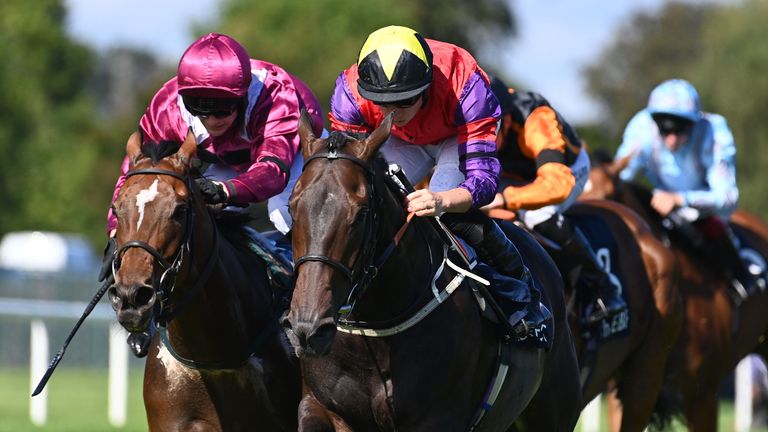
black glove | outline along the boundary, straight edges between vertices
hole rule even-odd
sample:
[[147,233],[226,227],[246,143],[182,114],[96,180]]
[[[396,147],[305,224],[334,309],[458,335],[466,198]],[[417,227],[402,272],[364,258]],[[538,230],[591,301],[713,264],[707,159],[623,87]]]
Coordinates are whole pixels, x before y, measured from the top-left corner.
[[116,241],[114,237],[110,237],[107,242],[104,249],[104,254],[102,263],[100,271],[98,277],[98,281],[102,282],[107,279],[107,277],[111,275],[112,271],[112,264],[115,252],[116,252]]
[[205,177],[200,177],[195,179],[195,181],[203,197],[204,201],[208,204],[219,204],[226,203],[228,197],[226,193],[224,184],[220,182],[217,182]]

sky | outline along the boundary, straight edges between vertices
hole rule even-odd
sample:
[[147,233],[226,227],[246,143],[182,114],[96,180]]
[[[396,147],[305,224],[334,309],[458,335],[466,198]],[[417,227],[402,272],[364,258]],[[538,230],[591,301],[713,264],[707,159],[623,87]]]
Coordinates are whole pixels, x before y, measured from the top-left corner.
[[[669,0],[507,0],[512,3],[518,24],[518,37],[512,40],[501,42],[497,47],[509,76],[517,80],[519,86],[542,93],[571,123],[594,121],[599,119],[598,106],[585,94],[585,83],[580,74],[583,68],[593,62],[610,42],[613,35],[638,11],[656,11]],[[192,22],[215,22],[218,0],[65,0],[69,13],[67,26],[71,35],[99,50],[119,45],[127,45],[153,52],[163,61],[175,63],[193,39],[190,29]],[[696,3],[709,0],[688,0]]]

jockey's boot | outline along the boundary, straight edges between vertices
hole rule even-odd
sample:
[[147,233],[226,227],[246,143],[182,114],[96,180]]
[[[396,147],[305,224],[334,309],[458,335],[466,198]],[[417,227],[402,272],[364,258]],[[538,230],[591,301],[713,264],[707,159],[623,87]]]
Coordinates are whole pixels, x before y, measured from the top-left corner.
[[734,241],[733,234],[728,226],[724,226],[724,229],[714,235],[707,236],[708,243],[704,249],[707,259],[714,265],[724,266],[723,270],[725,278],[730,281],[730,285],[732,289],[731,297],[735,305],[738,306],[751,295],[756,293],[765,291],[766,287],[766,283],[765,279],[751,273],[748,268],[746,262],[742,259],[737,246]]
[[152,338],[151,334],[147,331],[143,332],[130,333],[127,339],[127,343],[130,349],[134,356],[138,358],[142,358],[146,356],[148,352],[150,343]]
[[561,245],[562,253],[567,259],[581,262],[582,266],[580,277],[587,287],[594,293],[593,297],[586,306],[584,316],[585,323],[590,325],[611,317],[627,309],[627,305],[620,292],[619,287],[612,282],[608,274],[599,262],[592,248],[585,237],[577,227],[573,226],[573,234],[565,243]]
[[498,225],[491,219],[487,217],[487,221],[483,221],[483,234],[478,242],[472,244],[476,251],[481,261],[491,266],[501,274],[518,280],[527,287],[530,293],[530,301],[522,318],[517,314],[513,314],[509,323],[512,327],[513,338],[519,340],[532,336],[536,338],[547,321],[552,319],[552,315],[548,308],[541,302],[541,293],[535,285],[532,276],[527,268],[523,263],[522,258],[516,247],[507,237]]
[[539,333],[543,332],[543,327],[547,322],[553,318],[551,313],[547,307],[541,302],[541,292],[535,287],[532,276],[527,267],[523,267],[524,271],[520,280],[529,287],[531,299],[529,303],[526,307],[526,313],[519,321],[512,317],[509,323],[512,329],[512,337],[516,340],[522,340],[530,336],[537,338]]
[[[730,290],[729,294],[733,303],[737,307],[753,293],[766,291],[766,282],[764,278],[750,272],[745,262],[741,257],[734,234],[725,221],[715,215],[701,218],[691,223],[678,224],[677,229],[683,228],[687,229],[682,231],[695,250],[704,260],[706,265],[720,272],[723,277],[730,282]],[[699,244],[694,241],[700,239]]]

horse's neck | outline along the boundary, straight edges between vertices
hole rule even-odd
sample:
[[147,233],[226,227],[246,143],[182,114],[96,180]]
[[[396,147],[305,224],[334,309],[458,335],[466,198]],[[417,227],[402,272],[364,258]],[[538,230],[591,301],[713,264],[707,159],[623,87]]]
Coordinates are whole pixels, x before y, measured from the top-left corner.
[[[198,345],[189,347],[196,352],[200,350],[231,350],[241,350],[243,346],[267,325],[272,316],[270,312],[272,305],[271,292],[263,265],[253,253],[247,250],[245,245],[238,245],[230,241],[215,227],[213,218],[204,210],[197,214],[191,247],[190,267],[184,278],[180,279],[172,299],[173,305],[186,304],[169,325],[173,335]],[[211,339],[202,335],[215,335]]]

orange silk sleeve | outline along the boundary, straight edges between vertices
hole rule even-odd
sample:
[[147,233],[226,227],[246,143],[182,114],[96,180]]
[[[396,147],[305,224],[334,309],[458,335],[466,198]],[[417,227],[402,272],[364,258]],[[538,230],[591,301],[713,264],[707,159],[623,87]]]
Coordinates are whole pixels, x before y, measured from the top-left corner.
[[558,163],[547,163],[538,168],[536,180],[526,185],[518,187],[514,186],[509,186],[502,191],[506,204],[507,209],[513,211],[520,209],[537,209],[548,205],[557,204],[565,200],[570,194],[575,184],[575,177],[568,166]]

